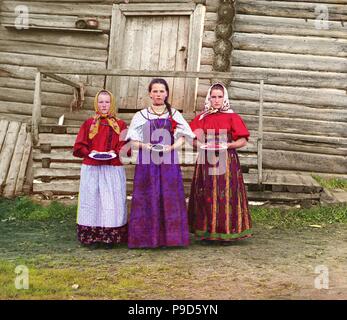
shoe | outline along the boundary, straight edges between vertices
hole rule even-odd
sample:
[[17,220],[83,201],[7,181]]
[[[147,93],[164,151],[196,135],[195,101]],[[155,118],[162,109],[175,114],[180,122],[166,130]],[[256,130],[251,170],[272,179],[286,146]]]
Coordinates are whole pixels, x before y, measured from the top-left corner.
[[229,246],[233,244],[233,242],[231,241],[219,241],[219,244],[222,246]]
[[203,245],[211,245],[215,242],[212,240],[210,240],[204,239],[199,242]]

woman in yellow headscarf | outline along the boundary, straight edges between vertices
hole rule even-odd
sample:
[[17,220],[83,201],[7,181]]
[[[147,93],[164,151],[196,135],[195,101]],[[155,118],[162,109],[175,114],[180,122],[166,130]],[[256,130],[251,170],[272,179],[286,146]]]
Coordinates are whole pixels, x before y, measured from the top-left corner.
[[96,95],[94,101],[95,115],[84,122],[81,127],[75,141],[73,155],[83,159],[81,170],[80,188],[77,221],[77,233],[78,239],[82,244],[96,247],[103,242],[109,248],[118,243],[126,243],[127,237],[126,180],[125,171],[120,159],[120,154],[125,148],[126,123],[116,117],[115,99],[111,92],[101,89]]

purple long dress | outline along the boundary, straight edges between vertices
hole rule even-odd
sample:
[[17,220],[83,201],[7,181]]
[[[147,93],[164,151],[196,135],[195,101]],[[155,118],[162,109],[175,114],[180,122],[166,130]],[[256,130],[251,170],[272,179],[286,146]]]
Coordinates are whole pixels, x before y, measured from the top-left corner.
[[[135,170],[133,195],[129,220],[128,239],[128,244],[129,248],[151,248],[163,246],[185,246],[189,245],[188,219],[181,171],[176,150],[165,153],[140,149]],[[148,119],[144,126],[144,143],[161,144],[172,144],[174,140],[171,130],[171,122],[167,119],[161,119]],[[152,134],[155,129],[166,131],[166,138],[162,136],[156,139]]]

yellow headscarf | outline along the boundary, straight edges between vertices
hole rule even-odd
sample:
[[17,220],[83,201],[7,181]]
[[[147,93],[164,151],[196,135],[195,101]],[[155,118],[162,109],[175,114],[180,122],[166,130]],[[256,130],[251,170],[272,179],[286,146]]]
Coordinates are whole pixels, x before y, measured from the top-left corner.
[[[98,132],[99,127],[101,118],[106,118],[109,124],[117,134],[120,134],[120,128],[117,122],[115,100],[113,95],[110,91],[103,89],[96,94],[96,95],[94,99],[94,103],[95,115],[93,118],[93,122],[90,128],[89,135],[89,139],[93,139],[94,137]],[[103,92],[108,93],[110,97],[110,109],[107,115],[102,115],[98,108],[98,97],[100,93],[102,93]]]

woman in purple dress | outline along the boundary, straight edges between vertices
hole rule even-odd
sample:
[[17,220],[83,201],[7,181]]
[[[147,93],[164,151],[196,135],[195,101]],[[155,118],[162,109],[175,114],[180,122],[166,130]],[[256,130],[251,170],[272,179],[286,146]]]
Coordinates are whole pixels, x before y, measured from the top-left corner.
[[179,112],[168,103],[169,89],[167,82],[163,79],[153,79],[149,86],[149,95],[152,101],[151,106],[136,113],[131,122],[126,139],[131,139],[133,147],[139,150],[135,171],[133,195],[129,220],[128,241],[129,248],[148,248],[176,246],[185,246],[189,245],[188,219],[181,171],[178,159],[177,150],[184,142],[184,136],[195,137],[188,124]]

